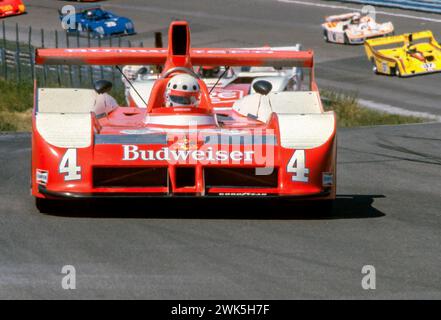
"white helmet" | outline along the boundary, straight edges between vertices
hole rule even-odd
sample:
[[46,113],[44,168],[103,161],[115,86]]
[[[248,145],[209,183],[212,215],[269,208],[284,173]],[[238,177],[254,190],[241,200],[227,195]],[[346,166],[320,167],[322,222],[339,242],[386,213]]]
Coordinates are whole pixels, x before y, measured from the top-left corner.
[[166,88],[165,95],[166,106],[169,107],[182,106],[186,106],[197,107],[199,103],[200,97],[200,88],[197,79],[187,74],[180,74],[171,78],[168,83]]

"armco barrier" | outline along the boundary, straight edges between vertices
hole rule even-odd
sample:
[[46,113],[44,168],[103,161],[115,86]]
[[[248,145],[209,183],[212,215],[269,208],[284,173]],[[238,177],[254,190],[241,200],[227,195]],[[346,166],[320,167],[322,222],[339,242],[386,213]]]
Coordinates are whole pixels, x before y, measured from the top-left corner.
[[358,3],[362,4],[378,6],[392,7],[404,9],[414,10],[435,13],[441,13],[441,0],[341,0],[339,1],[346,2]]

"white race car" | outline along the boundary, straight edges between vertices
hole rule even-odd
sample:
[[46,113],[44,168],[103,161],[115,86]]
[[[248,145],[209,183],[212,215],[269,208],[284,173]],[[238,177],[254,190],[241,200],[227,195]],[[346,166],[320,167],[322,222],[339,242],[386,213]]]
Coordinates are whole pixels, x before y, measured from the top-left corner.
[[374,18],[368,15],[363,15],[358,12],[339,15],[326,17],[326,22],[322,24],[325,41],[334,43],[351,44],[363,44],[366,39],[377,37],[393,35],[394,33],[394,27],[392,22],[381,23],[377,23]]
[[[204,81],[209,89],[213,105],[217,107],[231,107],[235,101],[249,94],[254,93],[253,84],[260,80],[265,80],[271,83],[272,87],[272,92],[293,91],[298,91],[302,89],[302,84],[305,76],[301,68],[292,67],[288,68],[262,67],[231,67],[233,68],[219,67],[198,66],[193,69]],[[159,75],[151,66],[128,66],[123,68],[123,81],[126,86],[126,94],[127,104],[132,107],[145,108],[147,102],[152,88]],[[298,43],[296,46],[286,47],[276,47],[248,48],[251,49],[261,49],[277,51],[298,51],[302,50],[302,46]]]

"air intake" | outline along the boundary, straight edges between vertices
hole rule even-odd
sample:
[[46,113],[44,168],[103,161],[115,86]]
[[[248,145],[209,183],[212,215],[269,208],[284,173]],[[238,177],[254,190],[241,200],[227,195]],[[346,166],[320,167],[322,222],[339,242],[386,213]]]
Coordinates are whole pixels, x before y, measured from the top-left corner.
[[183,25],[177,24],[178,25],[173,25],[172,34],[172,51],[173,55],[179,55],[183,56],[187,54],[188,40],[188,26],[187,24]]
[[205,186],[208,188],[216,187],[221,188],[278,188],[278,171],[275,167],[273,171],[270,175],[256,175],[256,168],[204,168]]
[[176,188],[186,188],[190,187],[194,188],[195,186],[196,181],[195,172],[195,168],[193,167],[176,167],[175,172],[175,180]]
[[132,168],[98,167],[93,168],[93,186],[96,188],[104,187],[109,188],[134,187],[132,188],[167,187],[168,183],[168,171],[166,167],[138,167]]

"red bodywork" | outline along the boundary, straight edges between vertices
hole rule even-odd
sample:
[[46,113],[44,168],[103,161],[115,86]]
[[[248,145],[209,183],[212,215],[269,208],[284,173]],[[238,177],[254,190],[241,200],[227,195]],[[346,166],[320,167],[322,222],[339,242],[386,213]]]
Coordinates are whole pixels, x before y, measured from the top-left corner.
[[[187,22],[177,22],[171,24],[169,35],[169,49],[121,48],[74,49],[42,49],[37,51],[36,60],[38,64],[93,64],[106,65],[129,64],[142,65],[163,64],[166,78],[157,80],[152,90],[147,108],[120,107],[104,117],[98,117],[92,112],[91,131],[91,142],[89,146],[75,149],[75,173],[78,179],[66,181],[66,173],[60,173],[61,164],[69,149],[48,144],[36,128],[36,116],[38,112],[37,96],[34,108],[32,150],[32,194],[39,198],[68,198],[128,196],[282,196],[309,199],[331,200],[335,198],[335,183],[336,133],[335,129],[327,141],[318,147],[305,150],[304,166],[308,169],[308,181],[294,181],[293,173],[286,169],[296,150],[281,147],[278,117],[274,112],[267,124],[239,114],[232,109],[217,110],[212,102],[207,88],[203,81],[199,80],[202,92],[199,108],[164,108],[164,91],[170,75],[177,74],[169,71],[175,67],[192,69],[192,65],[225,65],[236,66],[285,65],[313,67],[313,53],[292,51],[276,52],[261,50],[211,49],[190,49],[190,36]],[[187,117],[201,120],[197,128],[178,122]],[[256,174],[256,168],[271,167],[265,175]],[[325,186],[323,174],[330,174],[333,180]],[[176,32],[186,39],[177,44]],[[312,88],[318,91],[312,76]],[[176,157],[187,153],[187,159]],[[182,35],[182,28],[186,29],[186,34]],[[214,123],[209,119],[217,119]]]
[[17,15],[25,13],[26,9],[25,6],[21,0],[0,0],[0,18],[10,16]]

